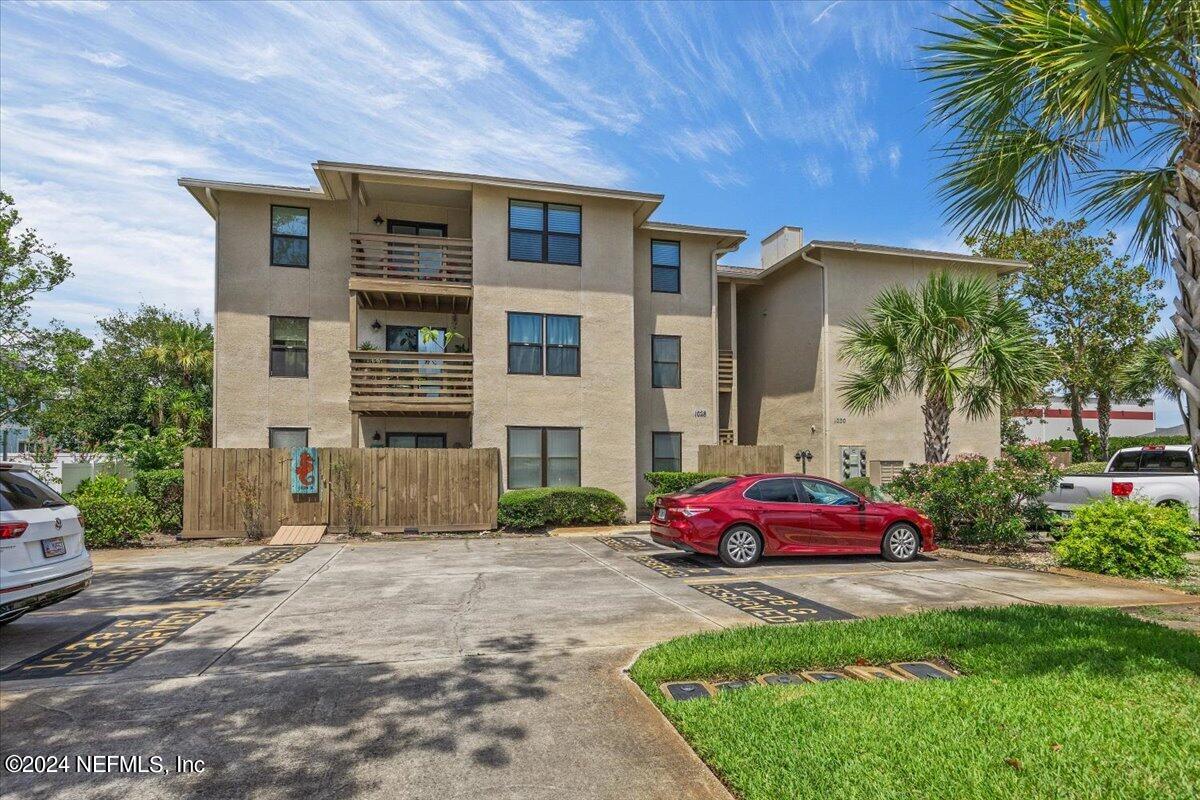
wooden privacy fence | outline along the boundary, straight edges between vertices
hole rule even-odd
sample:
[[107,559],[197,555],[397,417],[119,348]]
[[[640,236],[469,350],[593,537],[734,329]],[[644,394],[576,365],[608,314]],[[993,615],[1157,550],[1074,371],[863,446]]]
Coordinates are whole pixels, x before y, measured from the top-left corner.
[[209,538],[244,535],[245,525],[234,486],[243,477],[255,488],[267,537],[281,525],[325,525],[344,530],[346,522],[339,484],[334,478],[334,465],[344,465],[363,502],[359,524],[366,530],[393,532],[414,529],[421,531],[489,530],[496,527],[499,490],[499,450],[494,449],[317,448],[319,493],[310,495],[291,494],[291,449],[244,448],[188,448],[184,457],[184,538]]
[[784,473],[784,449],[782,445],[699,445],[699,472],[735,474],[768,473]]

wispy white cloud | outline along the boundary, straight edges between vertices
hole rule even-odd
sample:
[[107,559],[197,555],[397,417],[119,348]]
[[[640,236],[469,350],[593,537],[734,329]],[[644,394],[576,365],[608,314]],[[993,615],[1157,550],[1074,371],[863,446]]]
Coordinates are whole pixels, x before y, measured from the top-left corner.
[[831,184],[833,176],[832,168],[814,154],[808,154],[801,163],[801,172],[813,187],[820,188]]
[[902,151],[900,145],[894,143],[888,146],[887,155],[887,159],[891,173],[894,177],[898,173],[902,158]]
[[82,58],[100,66],[111,68],[118,68],[126,66],[128,62],[124,57],[117,53],[111,52],[101,52],[85,51],[80,54]]

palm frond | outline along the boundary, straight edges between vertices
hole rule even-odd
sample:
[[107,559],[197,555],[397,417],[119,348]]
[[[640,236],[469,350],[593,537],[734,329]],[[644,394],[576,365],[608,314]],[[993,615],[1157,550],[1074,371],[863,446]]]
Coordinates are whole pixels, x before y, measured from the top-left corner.
[[1085,202],[1093,210],[1099,220],[1107,224],[1122,222],[1132,217],[1137,219],[1131,245],[1150,262],[1159,266],[1167,264],[1171,214],[1165,198],[1175,181],[1175,167],[1140,169],[1115,169],[1094,171],[1082,189],[1086,197]]

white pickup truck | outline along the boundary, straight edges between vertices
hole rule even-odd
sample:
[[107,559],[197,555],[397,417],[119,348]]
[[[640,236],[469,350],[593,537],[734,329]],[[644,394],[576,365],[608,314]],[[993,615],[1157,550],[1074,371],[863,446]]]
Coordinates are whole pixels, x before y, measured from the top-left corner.
[[1200,479],[1195,468],[1191,448],[1186,445],[1153,445],[1119,450],[1109,461],[1104,472],[1095,474],[1064,474],[1057,489],[1044,495],[1043,499],[1052,511],[1065,513],[1086,502],[1111,496],[1143,498],[1157,505],[1178,504],[1189,506],[1195,519],[1200,502]]

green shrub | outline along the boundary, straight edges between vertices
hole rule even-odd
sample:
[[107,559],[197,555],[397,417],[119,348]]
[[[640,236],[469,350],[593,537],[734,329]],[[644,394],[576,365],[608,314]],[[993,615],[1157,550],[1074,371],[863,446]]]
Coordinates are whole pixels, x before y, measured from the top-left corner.
[[888,491],[897,501],[919,509],[931,519],[939,538],[949,543],[976,544],[1010,547],[1022,544],[1027,539],[1026,528],[1048,524],[1048,510],[1040,497],[1058,483],[1060,474],[1049,462],[1045,447],[1010,448],[1005,456],[989,464],[986,457],[974,454],[958,456],[945,463],[913,465],[905,469],[896,480],[888,484]]
[[[1129,437],[1110,437],[1109,442],[1109,456],[1121,449],[1131,447],[1140,447],[1148,445],[1168,445],[1189,444],[1188,436],[1131,436]],[[1080,461],[1083,457],[1079,443],[1073,438],[1052,439],[1043,444],[1051,451],[1060,451],[1067,450],[1071,451],[1073,460]]]
[[1064,533],[1052,548],[1060,563],[1066,566],[1097,573],[1128,577],[1180,577],[1188,572],[1188,564],[1182,555],[1196,546],[1190,536],[1193,527],[1188,509],[1181,505],[1155,506],[1144,500],[1107,498],[1082,505],[1063,523]]
[[1083,462],[1073,463],[1063,471],[1068,474],[1096,474],[1104,472],[1108,462],[1104,461],[1092,461],[1090,462]]
[[155,510],[158,529],[163,532],[177,532],[182,529],[183,506],[183,469],[160,469],[158,470],[145,470],[137,472],[134,481],[137,493],[151,502]]
[[509,529],[527,530],[551,526],[615,524],[623,519],[626,508],[624,502],[609,490],[591,487],[546,487],[506,491],[500,498],[498,518],[499,525]]
[[88,547],[118,547],[138,544],[143,535],[152,531],[155,525],[155,506],[145,497],[131,492],[130,482],[116,475],[98,475],[83,482],[67,499],[79,509],[84,521],[85,542]]
[[726,473],[679,472],[671,471],[644,472],[644,477],[651,486],[656,494],[669,494],[681,491],[702,481],[717,477],[722,477]]
[[863,477],[853,477],[843,481],[843,485],[855,492],[867,498],[874,498],[878,493],[878,489],[870,482],[869,478]]

